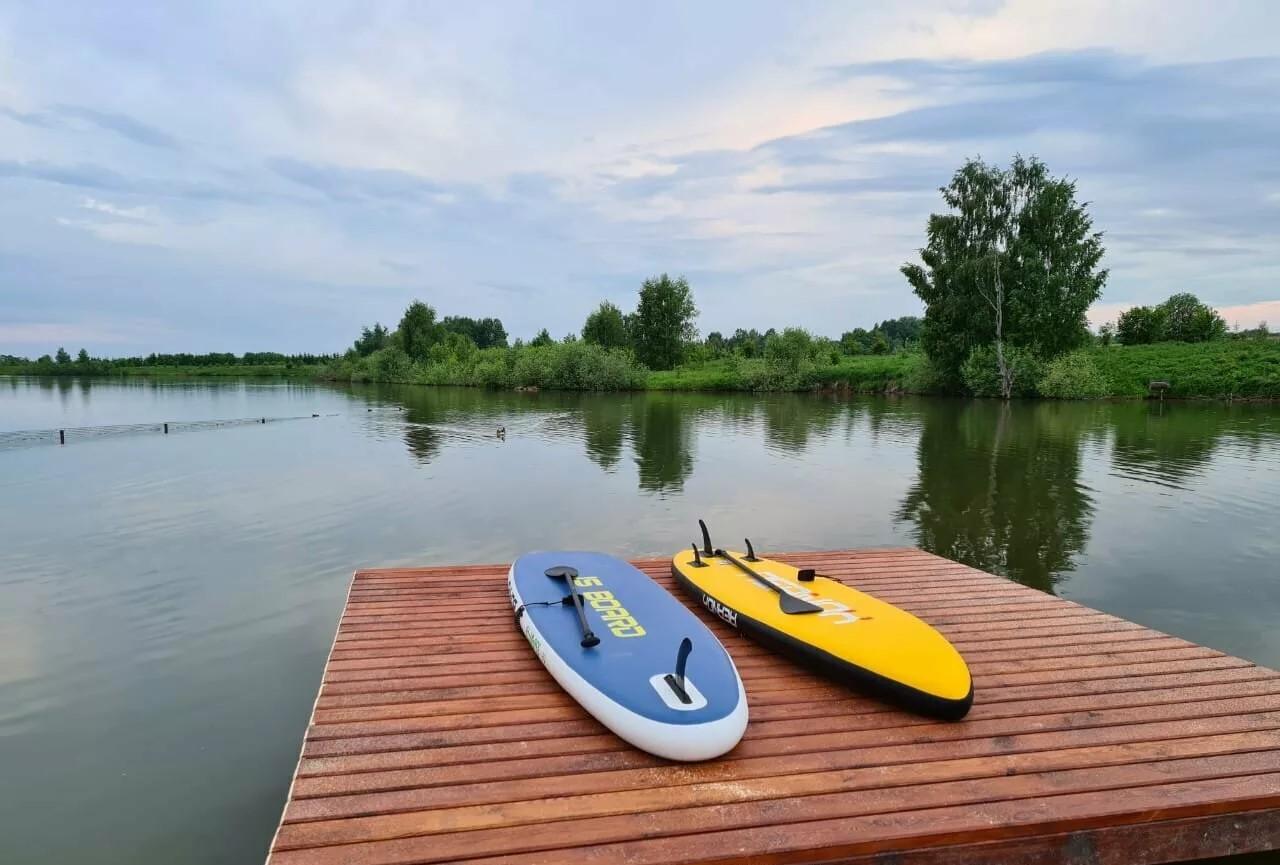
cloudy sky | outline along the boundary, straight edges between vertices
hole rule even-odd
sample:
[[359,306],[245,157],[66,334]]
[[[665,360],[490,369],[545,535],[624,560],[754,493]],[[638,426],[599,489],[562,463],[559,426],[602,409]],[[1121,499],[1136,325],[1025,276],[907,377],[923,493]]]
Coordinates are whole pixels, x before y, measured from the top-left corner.
[[897,269],[920,245],[939,187],[968,155],[1005,163],[1014,153],[1037,154],[1058,174],[1073,176],[1107,238],[1110,282],[1093,318],[1101,322],[1125,306],[1191,290],[1241,324],[1280,317],[1280,8],[1271,2],[1097,2],[703,3],[85,3],[0,0],[0,353],[40,354],[61,344],[107,354],[168,350],[340,350],[364,322],[394,322],[409,299],[422,298],[445,314],[500,316],[513,336],[572,331],[603,297],[629,308],[640,280],[660,271],[686,274],[695,289],[702,331],[795,324],[830,335],[921,309]]

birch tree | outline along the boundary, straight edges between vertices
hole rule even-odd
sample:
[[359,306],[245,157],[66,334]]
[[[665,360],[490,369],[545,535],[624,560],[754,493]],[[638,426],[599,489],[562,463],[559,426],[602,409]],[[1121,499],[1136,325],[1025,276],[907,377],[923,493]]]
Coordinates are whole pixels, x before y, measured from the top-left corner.
[[949,212],[930,216],[920,264],[908,263],[901,270],[927,308],[921,341],[938,371],[950,385],[958,387],[960,367],[974,350],[992,347],[1003,397],[1009,398],[1019,371],[1009,358],[1011,345],[1047,359],[1084,344],[1088,337],[1085,312],[1101,293],[1108,271],[1096,268],[1104,252],[1101,232],[1094,232],[1086,204],[1076,202],[1074,181],[1052,177],[1039,159],[1016,157],[1007,170],[974,159],[966,162],[940,191]]

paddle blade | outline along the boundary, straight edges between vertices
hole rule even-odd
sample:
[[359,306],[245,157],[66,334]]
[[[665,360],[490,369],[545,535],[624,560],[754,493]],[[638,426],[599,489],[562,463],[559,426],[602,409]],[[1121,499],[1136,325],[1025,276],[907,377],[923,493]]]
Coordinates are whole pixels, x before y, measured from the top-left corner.
[[779,592],[779,602],[780,608],[784,613],[789,615],[813,613],[821,612],[823,608],[804,600],[791,595],[785,592]]

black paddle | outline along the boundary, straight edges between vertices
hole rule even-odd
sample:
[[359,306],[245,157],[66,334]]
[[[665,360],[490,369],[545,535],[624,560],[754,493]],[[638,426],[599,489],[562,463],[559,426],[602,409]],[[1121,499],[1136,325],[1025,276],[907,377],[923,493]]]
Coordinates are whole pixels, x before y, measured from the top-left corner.
[[723,549],[715,549],[715,555],[727,559],[745,573],[761,584],[779,594],[779,605],[782,612],[791,615],[823,612],[823,608],[792,595],[752,569],[745,563]]
[[[823,608],[791,595],[755,571],[742,561],[721,549],[713,549],[709,535],[709,531],[704,521],[699,518],[698,522],[702,533],[705,555],[724,557],[759,583],[779,594],[779,607],[785,613],[791,615],[822,612]],[[747,540],[750,561],[758,561],[749,540]],[[695,548],[695,559],[698,553]]]
[[566,603],[572,603],[575,608],[583,634],[580,645],[584,648],[590,648],[599,644],[601,639],[592,632],[586,616],[584,603],[573,580],[578,576],[578,570],[569,566],[557,566],[548,569],[543,573],[550,578],[565,580],[569,593],[565,600]]

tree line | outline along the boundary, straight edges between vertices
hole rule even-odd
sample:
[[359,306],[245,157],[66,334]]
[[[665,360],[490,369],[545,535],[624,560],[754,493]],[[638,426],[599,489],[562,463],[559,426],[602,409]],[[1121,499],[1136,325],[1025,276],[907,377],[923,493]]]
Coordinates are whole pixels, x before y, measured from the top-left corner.
[[688,279],[662,274],[644,280],[638,292],[635,310],[627,313],[607,299],[587,315],[579,333],[570,333],[558,342],[545,327],[526,343],[518,338],[508,347],[506,328],[498,318],[473,319],[462,315],[439,318],[435,308],[417,299],[409,305],[394,330],[378,323],[365,327],[347,354],[348,361],[368,358],[382,351],[402,354],[405,361],[427,364],[470,360],[478,350],[497,348],[542,348],[579,341],[607,351],[627,352],[648,370],[668,370],[685,363],[711,361],[732,357],[765,358],[784,350],[788,342],[804,341],[806,353],[833,360],[843,356],[887,354],[918,345],[924,323],[918,317],[906,316],[877,323],[872,329],[858,328],[843,333],[839,340],[813,336],[796,328],[759,330],[739,328],[728,337],[716,330],[700,340],[695,322],[699,312]]
[[11,355],[0,355],[0,366],[15,368],[36,374],[104,374],[116,371],[146,367],[163,368],[223,368],[273,366],[290,367],[316,367],[333,361],[337,355],[308,353],[288,354],[276,352],[246,352],[239,355],[227,352],[195,353],[157,353],[120,357],[93,357],[82,347],[74,357],[63,347],[59,347],[53,355],[45,354],[33,359]]
[[[580,334],[583,341],[606,350],[631,350],[640,362],[651,368],[668,368],[682,360],[686,345],[696,338],[695,319],[698,313],[687,280],[663,275],[646,280],[640,289],[636,311],[627,315],[607,301],[587,317]],[[347,355],[349,359],[368,357],[379,351],[402,352],[409,361],[421,363],[441,363],[470,356],[476,350],[508,347],[508,335],[500,319],[451,316],[439,319],[435,308],[417,299],[408,306],[394,331],[379,323],[364,328]],[[528,347],[543,348],[557,343],[545,327],[529,341]],[[525,342],[517,338],[509,348],[524,349]],[[562,342],[571,343],[580,337],[570,333]]]

